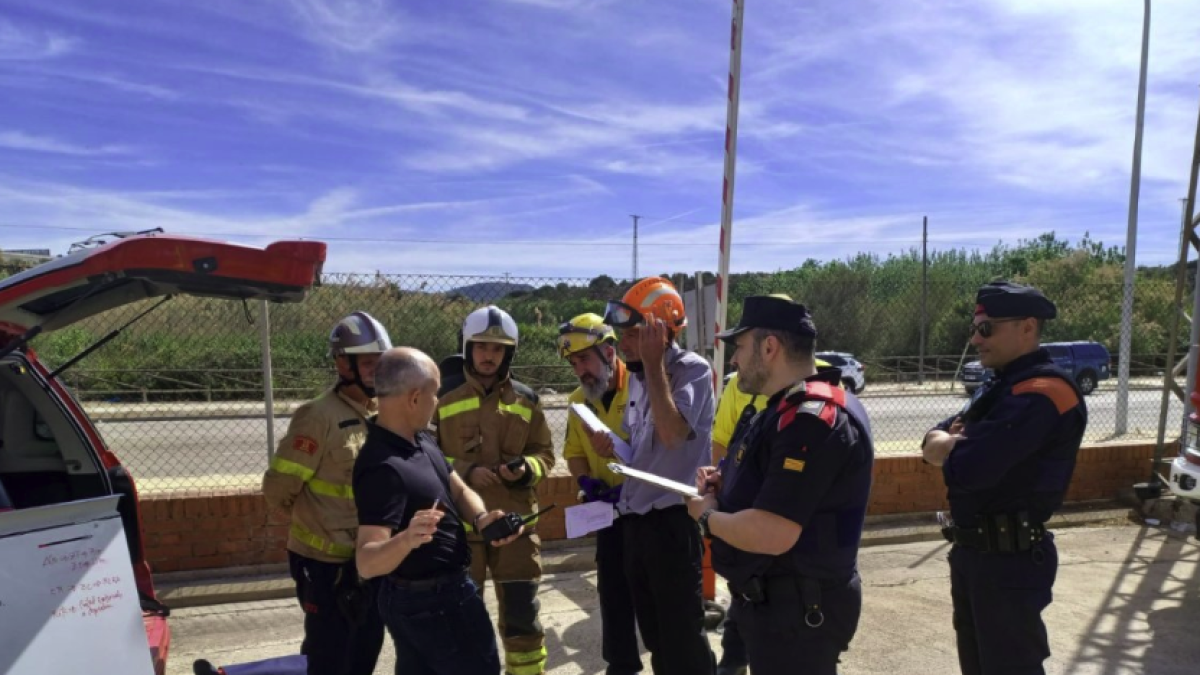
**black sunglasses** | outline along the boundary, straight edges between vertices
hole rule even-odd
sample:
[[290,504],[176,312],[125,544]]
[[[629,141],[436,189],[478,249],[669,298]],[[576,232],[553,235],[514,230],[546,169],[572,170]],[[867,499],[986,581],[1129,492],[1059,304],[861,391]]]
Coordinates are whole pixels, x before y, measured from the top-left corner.
[[1015,317],[1017,318],[995,319],[990,319],[971,324],[969,328],[969,335],[973,336],[977,333],[984,339],[990,338],[994,332],[994,327],[996,324],[1021,321],[1029,317]]

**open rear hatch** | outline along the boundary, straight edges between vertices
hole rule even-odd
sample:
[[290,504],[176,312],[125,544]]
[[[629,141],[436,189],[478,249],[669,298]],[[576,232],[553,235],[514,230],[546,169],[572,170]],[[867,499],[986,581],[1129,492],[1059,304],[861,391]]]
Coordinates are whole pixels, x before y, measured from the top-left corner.
[[[278,241],[263,249],[215,241],[158,234],[133,236],[65,256],[0,281],[0,357],[9,362],[14,391],[24,386],[30,392],[46,392],[55,403],[49,405],[62,411],[60,434],[75,437],[92,451],[94,463],[101,472],[85,491],[106,489],[123,496],[119,506],[142,599],[148,638],[157,669],[163,668],[169,643],[165,609],[157,602],[144,554],[136,488],[128,472],[110,452],[74,397],[31,355],[8,356],[41,333],[62,329],[89,317],[142,300],[179,295],[192,295],[242,300],[301,302],[318,280],[326,256],[326,244],[312,241]],[[65,364],[69,365],[118,333],[118,329]],[[13,505],[7,496],[0,490],[0,509]],[[76,494],[65,499],[95,495]]]
[[299,302],[317,281],[325,259],[326,245],[318,241],[279,241],[262,249],[215,241],[162,235],[146,235],[123,239],[96,248],[76,252],[0,281],[0,330],[16,335],[38,326],[41,333],[60,329],[99,313],[145,299],[169,295],[183,294],[236,299],[265,299],[277,302]]

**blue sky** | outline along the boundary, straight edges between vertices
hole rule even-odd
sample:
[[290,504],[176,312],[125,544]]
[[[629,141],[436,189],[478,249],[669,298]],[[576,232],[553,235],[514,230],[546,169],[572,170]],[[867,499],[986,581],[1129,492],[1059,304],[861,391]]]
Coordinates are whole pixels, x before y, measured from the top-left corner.
[[[0,247],[65,249],[73,242],[101,232],[155,227],[258,245],[299,236],[330,241],[329,271],[586,277],[631,274],[631,214],[641,214],[641,273],[716,269],[731,6],[727,2],[583,0],[206,0],[6,0],[0,23]],[[1132,0],[747,0],[732,270],[774,270],[866,251],[887,254],[919,245],[921,216],[930,215],[931,248],[987,247],[1052,230],[1075,241],[1086,231],[1108,244],[1125,243],[1143,3]],[[1200,26],[1194,0],[1158,0],[1153,15],[1137,260],[1148,265],[1174,259],[1200,95]]]

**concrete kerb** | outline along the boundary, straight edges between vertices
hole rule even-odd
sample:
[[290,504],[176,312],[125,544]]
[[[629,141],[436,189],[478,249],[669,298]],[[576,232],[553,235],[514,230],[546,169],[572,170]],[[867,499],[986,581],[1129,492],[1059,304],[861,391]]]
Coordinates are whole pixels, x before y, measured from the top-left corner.
[[[179,608],[289,598],[294,597],[294,586],[286,564],[278,564],[159,574],[155,576],[156,589],[160,600],[172,608]],[[930,513],[868,516],[862,544],[866,547],[943,540],[934,514]],[[1048,523],[1051,529],[1105,526],[1139,517],[1127,506],[1121,506],[1115,500],[1069,504]],[[560,574],[573,574],[595,570],[593,538],[577,540],[545,541],[542,548],[543,569],[548,578]]]

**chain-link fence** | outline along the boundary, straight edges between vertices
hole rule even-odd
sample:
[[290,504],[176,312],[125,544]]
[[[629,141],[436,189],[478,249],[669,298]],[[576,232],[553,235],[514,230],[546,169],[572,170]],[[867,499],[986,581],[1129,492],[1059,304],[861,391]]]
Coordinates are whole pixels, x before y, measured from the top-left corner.
[[[264,387],[264,326],[259,304],[179,296],[130,326],[117,338],[62,375],[98,424],[106,441],[138,479],[142,491],[257,486],[270,454]],[[521,339],[513,374],[539,392],[560,453],[567,419],[566,397],[576,384],[572,372],[554,351],[558,324],[579,313],[602,313],[606,299],[619,296],[628,283],[603,276],[592,279],[359,275],[327,274],[305,303],[268,306],[275,438],[282,437],[293,409],[334,382],[332,363],[327,357],[327,333],[340,318],[353,310],[368,310],[388,328],[395,344],[415,346],[439,360],[457,350],[457,332],[467,312],[491,302],[509,311],[520,325]],[[736,276],[732,279],[729,325],[736,323],[744,295],[768,292],[787,292],[813,309],[821,335],[819,348],[854,358],[843,365],[871,415],[879,454],[916,452],[925,430],[966,403],[961,366],[974,358],[965,348],[976,288],[989,277],[983,272],[947,278],[934,274],[923,285],[919,268],[898,276],[855,266],[853,262],[778,273]],[[1089,441],[1114,439],[1121,279],[1063,265],[1055,277],[1032,270],[1025,277],[1058,303],[1061,318],[1048,324],[1045,341],[1095,341],[1109,349],[1108,372],[1092,371],[1098,385],[1087,401],[1090,410]],[[1174,296],[1172,278],[1139,278],[1135,307],[1127,438],[1153,439],[1158,429],[1163,372]],[[150,306],[140,303],[39,338],[33,345],[47,364],[58,365]],[[1181,404],[1170,401],[1169,438],[1180,426]],[[697,276],[676,277],[679,286],[694,287]]]

